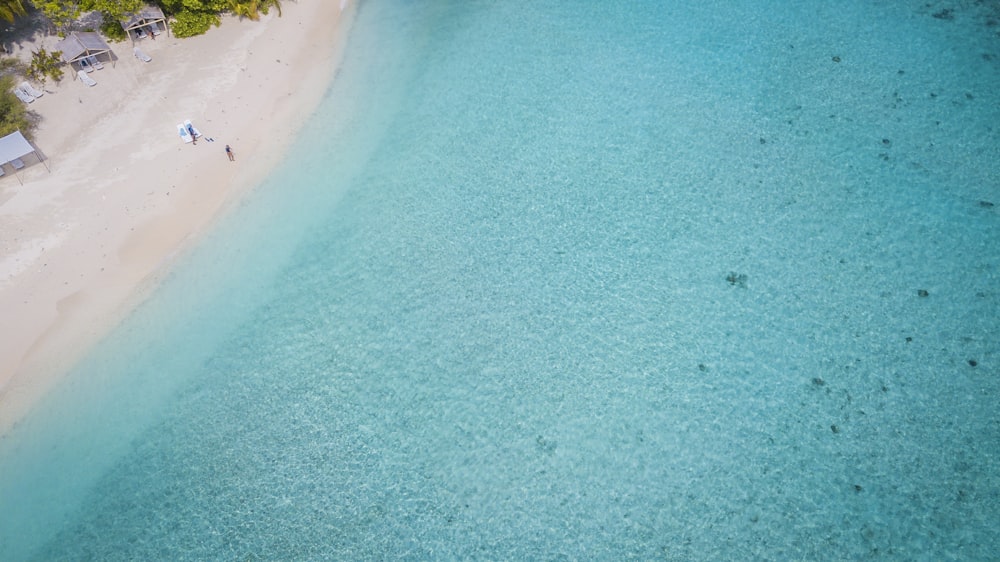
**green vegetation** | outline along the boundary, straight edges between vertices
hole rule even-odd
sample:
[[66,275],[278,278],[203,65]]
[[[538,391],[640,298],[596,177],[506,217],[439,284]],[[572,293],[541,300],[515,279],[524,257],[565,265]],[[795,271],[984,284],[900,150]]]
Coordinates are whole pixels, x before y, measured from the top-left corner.
[[220,22],[220,13],[229,12],[239,17],[257,21],[261,15],[267,15],[271,8],[276,9],[279,16],[281,15],[280,0],[160,0],[159,4],[163,7],[165,13],[172,14],[174,18],[171,28],[176,37],[186,37],[205,33],[213,25],[217,26]]
[[103,15],[102,34],[113,40],[123,40],[127,36],[121,28],[120,22],[139,9],[144,4],[143,0],[35,0],[35,5],[53,24],[62,35],[69,25],[86,12],[98,11]]
[[161,6],[166,13],[177,14],[184,12],[199,12],[220,13],[228,9],[231,3],[231,0],[159,0],[157,3]]
[[23,0],[0,0],[0,18],[12,23],[17,16],[23,16],[26,14],[26,10],[23,4]]
[[171,27],[176,37],[185,37],[204,33],[213,25],[219,25],[219,15],[224,12],[229,12],[239,17],[257,21],[261,15],[267,15],[272,7],[281,16],[280,0],[160,0],[159,3],[167,14],[172,14],[175,19]]
[[204,12],[215,13],[230,12],[240,17],[257,20],[260,15],[266,15],[271,8],[275,8],[280,16],[280,0],[160,0],[156,2],[168,13],[176,15],[185,12]]
[[[59,83],[64,74],[61,52],[49,52],[40,48],[33,56],[30,65],[26,66],[13,59],[7,58],[0,59],[0,136],[20,129],[28,137],[33,131],[37,118],[12,92],[20,74],[42,84],[49,79]],[[221,13],[231,13],[240,18],[255,20],[275,9],[281,15],[281,0],[147,0],[162,7],[165,13],[172,18],[171,28],[176,37],[187,37],[204,33],[213,26],[219,25]],[[111,40],[124,40],[127,36],[120,23],[143,6],[146,0],[29,0],[53,25],[62,36],[84,12],[100,11],[103,17],[100,33]],[[0,0],[0,19],[12,22],[18,17],[27,15],[25,0]]]
[[[37,122],[38,115],[28,110],[26,105],[13,94],[13,89],[21,80],[20,76],[29,75],[30,70],[24,63],[13,57],[1,57],[0,62],[0,137],[20,129],[26,137],[30,138]],[[63,71],[59,70],[60,76]]]
[[100,27],[100,34],[112,42],[120,42],[126,40],[129,36],[122,26],[120,20],[111,19],[106,14]]
[[44,84],[47,78],[51,78],[54,82],[59,82],[63,76],[63,65],[60,51],[56,51],[49,53],[43,47],[33,53],[32,61],[26,72],[27,76],[33,80]]
[[[241,18],[257,20],[274,8],[281,16],[281,0],[150,0],[162,7],[165,13],[173,17],[171,28],[176,37],[186,37],[205,33],[209,28],[220,24],[220,14],[228,12]],[[97,11],[102,13],[104,20],[100,32],[111,40],[123,40],[127,38],[119,23],[142,7],[144,0],[33,0],[35,4],[52,23],[61,34],[67,30],[68,26],[86,12]],[[2,7],[7,4],[19,4],[24,0],[0,0],[0,17],[5,16]]]
[[259,19],[260,15],[267,15],[271,6],[277,10],[279,16],[281,15],[280,0],[231,0],[229,8],[233,14],[241,18],[246,18],[255,21]]
[[180,38],[193,36],[203,34],[212,26],[218,26],[220,23],[220,17],[217,13],[207,12],[191,12],[185,11],[177,14],[171,26],[174,36]]
[[53,25],[59,34],[63,35],[66,28],[81,15],[81,10],[78,2],[71,0],[34,0],[34,4]]
[[24,66],[22,62],[15,58],[11,57],[0,57],[0,75],[15,74],[24,74]]
[[0,136],[7,135],[19,129],[26,137],[30,137],[36,122],[37,116],[27,110],[26,106],[11,92],[16,82],[13,75],[5,75],[0,78]]
[[79,0],[79,4],[82,11],[86,12],[97,11],[116,20],[123,20],[129,15],[139,10],[146,3],[142,0]]

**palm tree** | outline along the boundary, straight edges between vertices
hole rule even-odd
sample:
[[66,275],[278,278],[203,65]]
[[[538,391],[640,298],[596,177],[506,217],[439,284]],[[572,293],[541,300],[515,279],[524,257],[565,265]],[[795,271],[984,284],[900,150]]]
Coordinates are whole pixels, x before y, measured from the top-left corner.
[[0,0],[0,18],[12,23],[16,16],[22,16],[26,15],[26,10],[23,4],[23,0]]
[[280,0],[231,0],[230,8],[233,14],[241,18],[246,18],[255,21],[259,19],[260,14],[267,14],[269,9],[273,6],[277,11],[280,18],[281,14]]

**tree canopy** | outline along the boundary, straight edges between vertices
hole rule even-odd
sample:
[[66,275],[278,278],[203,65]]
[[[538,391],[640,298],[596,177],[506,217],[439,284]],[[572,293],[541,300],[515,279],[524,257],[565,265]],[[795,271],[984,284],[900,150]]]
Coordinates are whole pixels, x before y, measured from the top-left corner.
[[17,99],[12,92],[15,82],[14,76],[10,75],[0,76],[0,136],[4,136],[18,130],[30,138],[37,116],[28,111],[24,103]]
[[160,0],[159,3],[167,13],[176,14],[187,12],[197,12],[218,14],[225,12],[229,12],[239,17],[255,20],[259,19],[260,15],[267,15],[270,9],[275,8],[280,16],[280,0]]
[[12,23],[17,16],[22,16],[26,14],[26,10],[22,0],[0,0],[0,18]]
[[119,22],[139,10],[144,4],[143,0],[79,0],[80,9],[84,12],[99,11],[106,17],[110,17]]
[[[241,18],[256,20],[273,8],[281,15],[281,0],[150,0],[163,8],[164,12],[174,18],[172,28],[178,37],[182,37],[204,33],[213,25],[218,25],[220,13],[231,13]],[[58,30],[64,30],[84,12],[98,11],[102,13],[106,22],[120,22],[141,8],[145,0],[34,0],[35,4],[53,24]],[[23,14],[22,0],[0,0],[0,17],[6,17],[5,6],[10,5],[20,6]]]
[[257,20],[262,15],[266,15],[273,7],[280,17],[280,0],[158,0],[160,4],[166,13],[173,15],[175,19],[172,28],[175,35],[181,37],[201,34],[208,30],[210,26],[219,24],[219,14],[227,12],[242,18]]

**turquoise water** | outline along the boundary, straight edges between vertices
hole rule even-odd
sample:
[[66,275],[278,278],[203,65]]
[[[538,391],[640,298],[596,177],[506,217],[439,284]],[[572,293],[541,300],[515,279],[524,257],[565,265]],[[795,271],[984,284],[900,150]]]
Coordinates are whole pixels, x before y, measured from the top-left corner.
[[700,1],[603,3],[367,0],[361,3],[338,78],[286,164],[249,196],[134,314],[0,445],[0,560],[591,559],[825,559],[986,560],[1000,552],[995,523],[1000,519],[1000,138],[1000,9],[990,3]]

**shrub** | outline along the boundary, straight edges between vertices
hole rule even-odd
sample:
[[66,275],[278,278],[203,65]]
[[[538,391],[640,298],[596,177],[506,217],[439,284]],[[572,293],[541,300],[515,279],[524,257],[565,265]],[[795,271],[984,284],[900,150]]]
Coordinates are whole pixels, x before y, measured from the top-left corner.
[[15,78],[10,75],[0,77],[0,136],[6,135],[18,130],[30,138],[37,119],[36,115],[28,111],[25,105],[13,94],[12,90],[15,84]]
[[175,37],[180,38],[193,36],[203,34],[212,26],[216,26],[220,25],[221,20],[219,15],[215,13],[203,12],[184,12],[176,14],[175,19],[170,26]]
[[57,83],[63,78],[63,64],[61,58],[61,51],[47,52],[43,47],[33,53],[32,60],[26,71],[27,76],[33,80],[44,84],[46,78],[50,78]]
[[18,59],[13,57],[0,57],[0,74],[24,74],[26,70],[26,66]]
[[64,37],[66,31],[69,27],[81,14],[81,10],[78,2],[71,2],[64,0],[34,0],[34,4],[53,25],[58,33],[60,37]]
[[119,21],[109,14],[104,13],[100,29],[100,33],[110,41],[113,42],[119,42],[124,41],[128,37],[126,32]]

